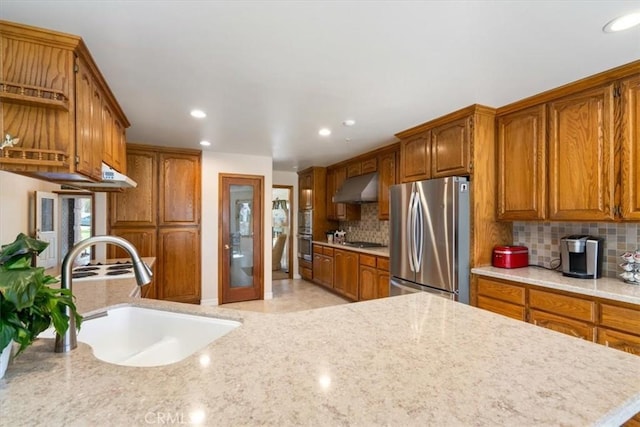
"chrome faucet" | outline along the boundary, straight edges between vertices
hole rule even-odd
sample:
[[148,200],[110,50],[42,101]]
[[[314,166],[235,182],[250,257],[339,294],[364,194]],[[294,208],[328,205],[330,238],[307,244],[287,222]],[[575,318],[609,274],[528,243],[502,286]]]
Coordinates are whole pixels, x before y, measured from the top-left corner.
[[[125,249],[131,257],[135,276],[138,286],[142,286],[151,282],[152,278],[152,273],[148,266],[142,261],[135,247],[128,241],[120,237],[105,235],[91,237],[81,241],[72,247],[64,258],[62,263],[61,282],[61,288],[64,289],[72,290],[72,269],[75,258],[86,248],[98,243],[110,243]],[[69,307],[67,305],[65,312],[69,319],[69,326],[66,332],[63,336],[56,334],[55,347],[55,353],[67,353],[77,347],[77,334],[75,324],[75,319]]]

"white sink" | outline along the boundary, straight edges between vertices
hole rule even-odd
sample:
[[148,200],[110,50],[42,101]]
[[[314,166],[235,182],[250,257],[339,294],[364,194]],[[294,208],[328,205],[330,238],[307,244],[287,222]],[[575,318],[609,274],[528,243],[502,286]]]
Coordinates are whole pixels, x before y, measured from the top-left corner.
[[[127,366],[148,367],[166,365],[180,361],[241,325],[241,323],[236,321],[137,307],[127,306],[107,310],[107,315],[83,322],[77,339],[91,346],[94,354],[98,359],[114,364]],[[55,336],[53,328],[41,333],[40,337],[51,338]]]

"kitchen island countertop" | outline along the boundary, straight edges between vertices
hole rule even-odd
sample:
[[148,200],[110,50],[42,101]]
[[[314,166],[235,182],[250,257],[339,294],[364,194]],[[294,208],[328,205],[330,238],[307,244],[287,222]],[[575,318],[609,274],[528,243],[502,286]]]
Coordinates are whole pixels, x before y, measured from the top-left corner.
[[89,346],[82,343],[71,354],[53,354],[53,340],[40,340],[11,363],[4,379],[0,379],[0,426],[28,425],[137,425],[160,424],[159,420],[206,425],[472,425],[476,426],[517,425],[618,425],[640,410],[640,358],[425,293],[415,294],[285,314],[265,314],[150,300],[123,298],[122,303],[231,318],[241,318],[242,326],[180,362],[162,367],[138,368],[113,365],[94,359]]

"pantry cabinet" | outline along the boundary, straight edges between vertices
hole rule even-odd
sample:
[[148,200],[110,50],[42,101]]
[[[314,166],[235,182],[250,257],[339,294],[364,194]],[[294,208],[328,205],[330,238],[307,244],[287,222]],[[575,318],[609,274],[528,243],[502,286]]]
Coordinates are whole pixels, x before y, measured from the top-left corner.
[[498,218],[502,220],[540,220],[546,217],[546,191],[547,185],[546,162],[546,108],[543,104],[523,110],[497,117],[497,132],[498,170]]
[[[153,291],[145,296],[166,300],[199,304],[201,292],[200,230],[201,152],[197,150],[177,149],[131,144],[128,155],[129,175],[138,183],[137,187],[109,195],[109,233],[131,239],[134,245],[140,244],[144,251],[143,256],[155,256]],[[123,255],[117,247],[109,246],[110,256]]]
[[389,220],[390,210],[390,186],[397,184],[397,170],[396,163],[397,151],[394,151],[380,155],[378,161],[379,165],[378,202],[378,220]]
[[124,151],[125,132],[129,123],[80,37],[8,22],[0,21],[0,43],[3,59],[0,63],[0,129],[3,136],[9,134],[20,140],[14,147],[6,147],[0,154],[0,169],[54,182],[75,181],[89,182],[102,180],[102,161],[125,174]]
[[[499,201],[497,214],[499,219],[510,220],[611,221],[640,219],[638,156],[638,126],[640,119],[638,92],[640,88],[640,62],[636,61],[589,77],[500,108],[497,112],[498,143],[499,147],[498,168]],[[545,180],[545,166],[548,171],[548,180]]]

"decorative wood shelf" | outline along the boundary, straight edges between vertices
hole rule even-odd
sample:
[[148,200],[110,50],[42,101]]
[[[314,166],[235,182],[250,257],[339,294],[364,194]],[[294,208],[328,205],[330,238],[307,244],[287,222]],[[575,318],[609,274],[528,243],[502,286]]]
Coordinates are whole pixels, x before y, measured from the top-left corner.
[[11,164],[31,166],[48,166],[68,168],[69,165],[67,153],[59,150],[31,149],[17,148],[13,147],[0,150],[0,164]]
[[61,91],[35,86],[10,83],[0,81],[0,99],[4,101],[18,104],[43,107],[48,108],[52,108],[69,111],[69,98]]

